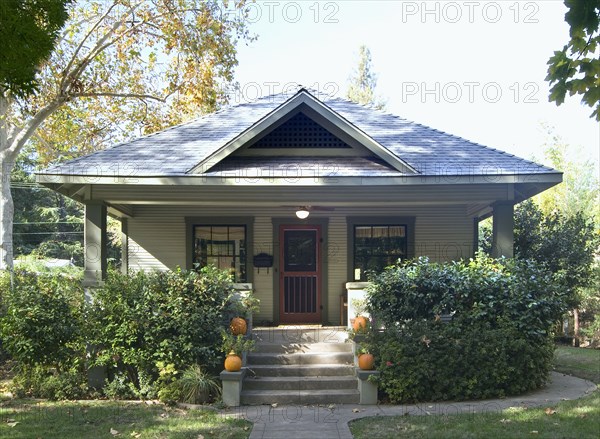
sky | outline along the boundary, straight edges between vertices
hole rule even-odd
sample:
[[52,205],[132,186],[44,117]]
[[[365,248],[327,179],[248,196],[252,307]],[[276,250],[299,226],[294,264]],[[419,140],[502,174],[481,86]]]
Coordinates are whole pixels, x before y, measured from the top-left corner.
[[377,92],[386,102],[386,110],[402,117],[521,157],[541,160],[549,129],[578,151],[578,157],[600,163],[600,124],[589,118],[592,108],[581,105],[579,96],[570,97],[559,107],[548,101],[548,85],[545,80],[548,58],[568,41],[568,26],[564,21],[565,6],[559,0],[537,1],[316,1],[259,1],[248,6],[250,31],[259,36],[254,42],[239,44],[236,78],[241,88],[233,103],[281,91],[290,83],[297,83],[345,98],[349,78],[358,61],[358,49],[362,43],[371,50],[373,71],[377,74]]

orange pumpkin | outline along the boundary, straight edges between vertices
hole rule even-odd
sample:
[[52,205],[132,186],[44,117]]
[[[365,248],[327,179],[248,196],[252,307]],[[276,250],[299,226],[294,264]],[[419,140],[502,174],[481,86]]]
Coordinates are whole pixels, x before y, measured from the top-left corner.
[[353,324],[353,328],[355,332],[358,332],[362,330],[366,330],[367,329],[368,321],[366,317],[362,316],[357,316],[354,320]]
[[245,335],[247,331],[247,325],[246,320],[240,317],[234,317],[230,322],[230,329],[232,334],[235,335]]
[[361,354],[358,358],[358,364],[360,369],[365,370],[372,370],[374,367],[374,356],[371,354]]
[[224,365],[225,369],[226,370],[232,372],[236,372],[241,370],[242,364],[242,359],[233,351],[231,351],[226,357]]

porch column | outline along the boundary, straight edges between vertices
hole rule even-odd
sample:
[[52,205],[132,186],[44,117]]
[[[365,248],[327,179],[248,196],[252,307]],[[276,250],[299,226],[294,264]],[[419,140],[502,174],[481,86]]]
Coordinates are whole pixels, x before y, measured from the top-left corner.
[[107,263],[107,251],[106,253],[107,236],[106,232],[107,226],[107,209],[105,205],[100,203],[96,204],[85,204],[85,211],[84,236],[84,255],[85,257],[84,286],[96,286],[102,282],[106,277]]
[[128,257],[129,248],[128,245],[128,222],[127,218],[120,218],[121,224],[121,274],[128,274],[128,264],[129,266]]
[[514,224],[513,205],[511,201],[510,203],[498,203],[494,205],[493,214],[492,257],[497,258],[501,257],[512,258],[514,255]]

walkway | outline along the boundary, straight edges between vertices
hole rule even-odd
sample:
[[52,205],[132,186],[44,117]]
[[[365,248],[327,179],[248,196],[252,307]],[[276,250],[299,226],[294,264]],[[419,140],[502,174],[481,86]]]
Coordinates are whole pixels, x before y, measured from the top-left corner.
[[509,407],[522,406],[532,407],[552,405],[564,400],[577,399],[594,390],[597,386],[588,381],[554,372],[551,375],[551,381],[545,388],[517,397],[470,402],[446,403],[426,403],[414,405],[383,405],[371,406],[349,405],[314,406],[244,406],[228,410],[226,413],[237,415],[255,423],[249,439],[352,439],[348,423],[352,420],[368,416],[413,415],[430,415],[468,413],[480,413],[503,410]]

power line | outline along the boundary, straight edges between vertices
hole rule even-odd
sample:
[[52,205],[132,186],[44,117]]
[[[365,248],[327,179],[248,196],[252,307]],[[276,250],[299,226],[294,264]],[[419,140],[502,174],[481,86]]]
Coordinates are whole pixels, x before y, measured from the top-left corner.
[[83,231],[63,232],[57,231],[53,231],[55,232],[13,232],[13,235],[52,235],[71,234],[81,234],[85,233]]
[[13,222],[14,225],[23,225],[28,224],[26,225],[33,224],[84,224],[84,222],[82,221],[73,221],[71,222],[67,221],[63,222],[58,221],[54,222]]

